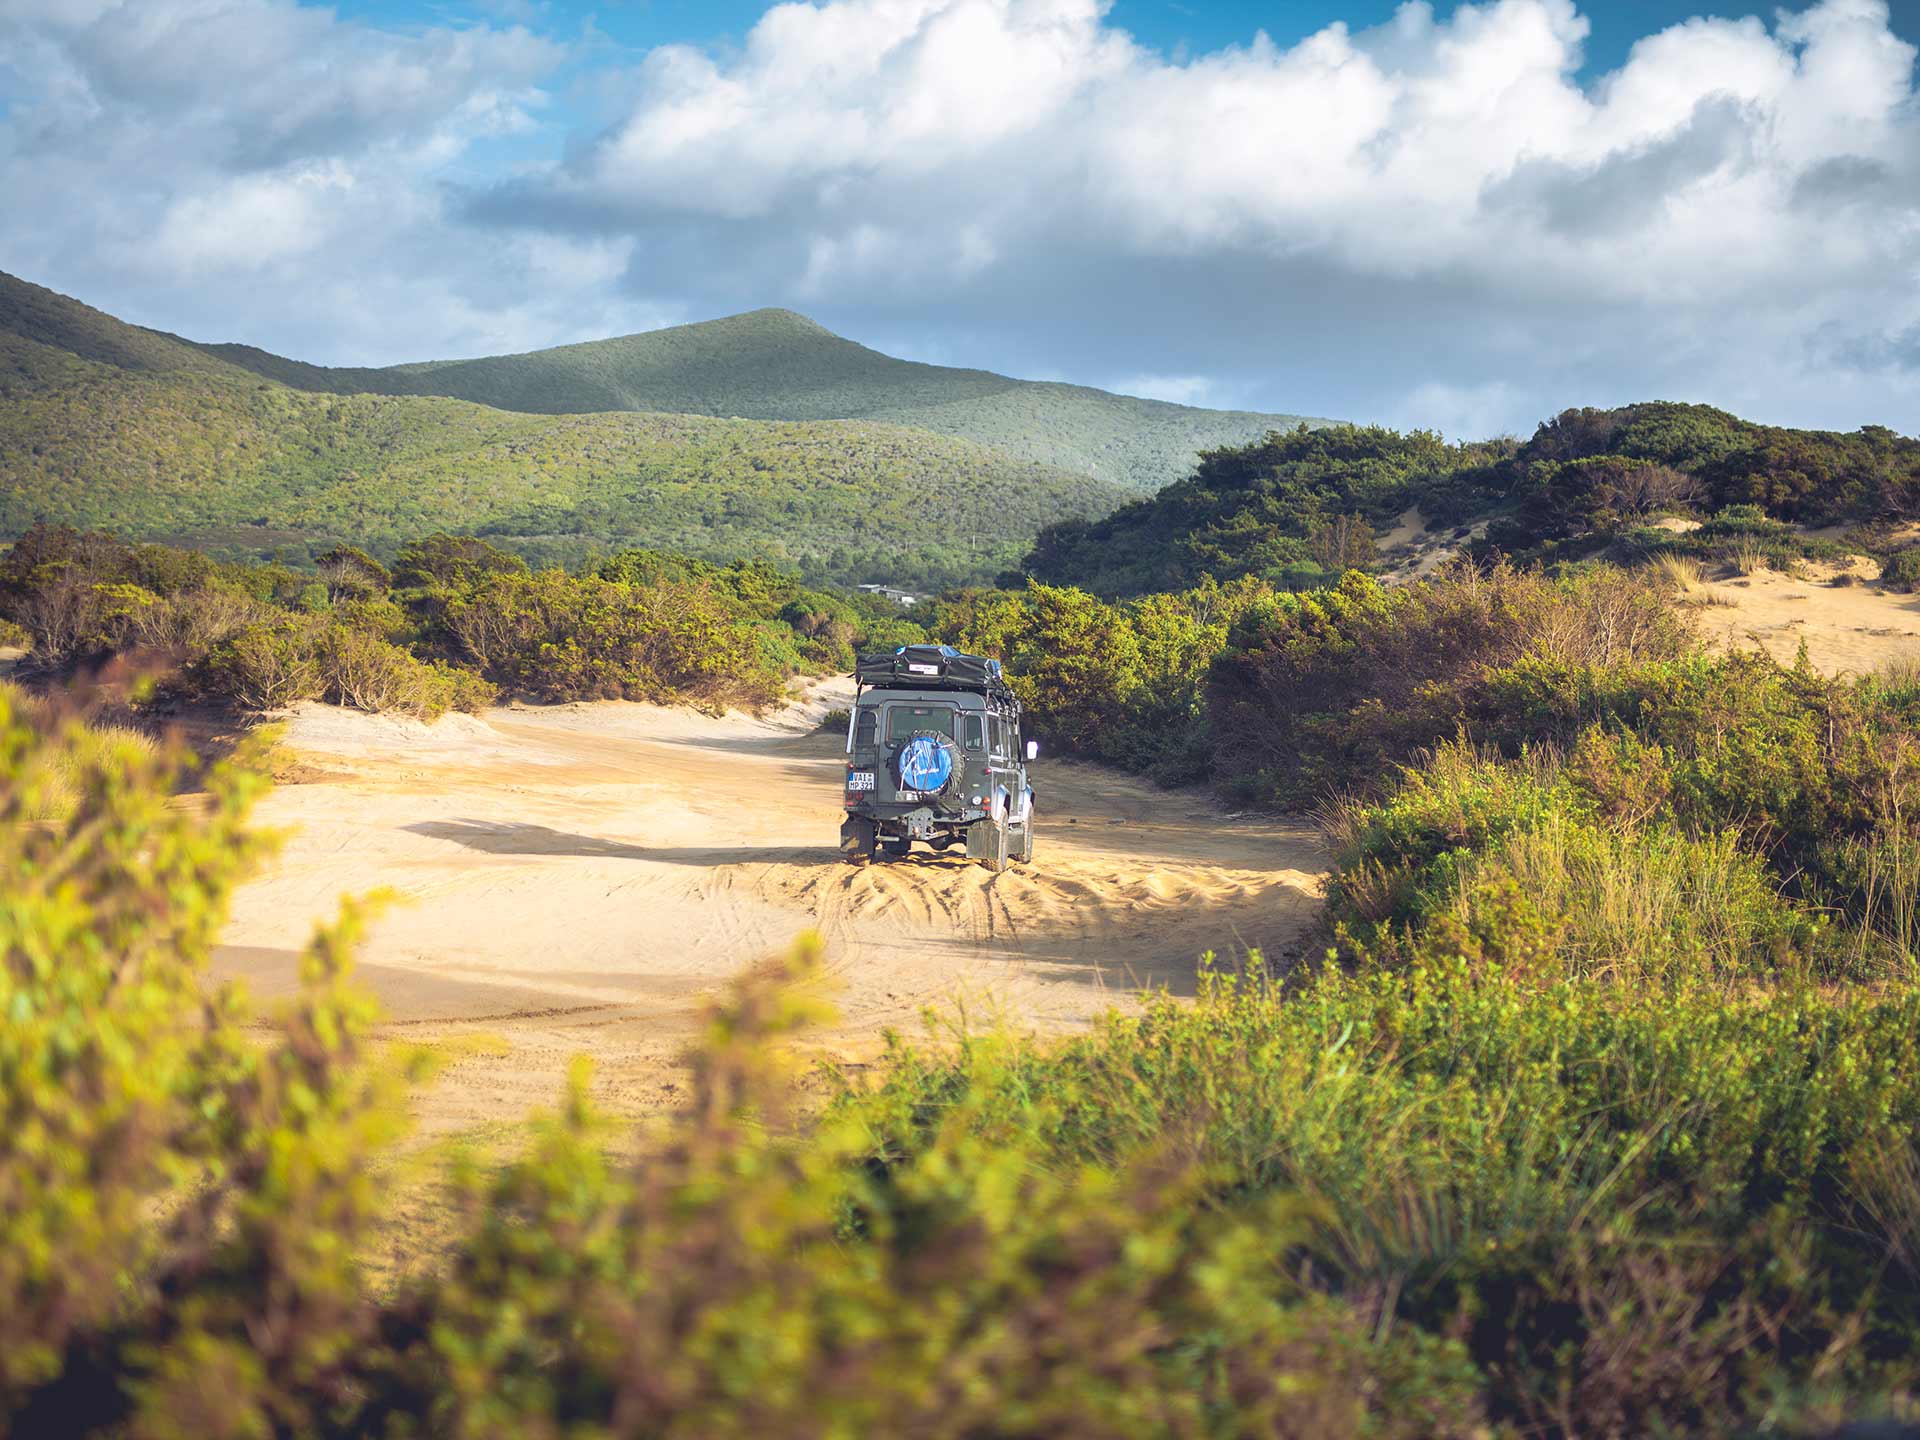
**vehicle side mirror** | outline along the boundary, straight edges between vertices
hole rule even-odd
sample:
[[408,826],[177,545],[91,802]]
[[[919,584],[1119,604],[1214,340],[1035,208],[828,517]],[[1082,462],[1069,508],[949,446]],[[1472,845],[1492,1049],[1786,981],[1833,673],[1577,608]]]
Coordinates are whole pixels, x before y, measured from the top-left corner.
[[1036,760],[1039,752],[1039,747],[1037,741],[1028,740],[1025,746],[1025,756],[1028,761]]

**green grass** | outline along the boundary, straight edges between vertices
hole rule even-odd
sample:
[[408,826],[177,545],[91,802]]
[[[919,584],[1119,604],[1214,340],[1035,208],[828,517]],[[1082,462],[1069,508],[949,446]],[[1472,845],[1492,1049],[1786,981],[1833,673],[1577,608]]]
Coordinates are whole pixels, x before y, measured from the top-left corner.
[[538,559],[575,559],[626,547],[665,548],[710,558],[764,557],[823,578],[942,585],[983,578],[1012,563],[1044,524],[1107,511],[1121,494],[1106,482],[939,433],[865,420],[764,421],[653,413],[526,414],[440,397],[312,393],[257,377],[183,342],[125,325],[45,290],[0,277],[0,533],[17,534],[36,522],[111,527],[126,535],[199,542],[236,555],[349,541],[386,553],[408,537],[441,529],[481,534]]

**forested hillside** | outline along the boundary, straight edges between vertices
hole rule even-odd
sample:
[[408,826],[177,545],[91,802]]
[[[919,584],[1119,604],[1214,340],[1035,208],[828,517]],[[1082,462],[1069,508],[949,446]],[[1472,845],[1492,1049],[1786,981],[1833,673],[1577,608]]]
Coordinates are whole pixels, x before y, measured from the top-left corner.
[[385,553],[405,538],[440,528],[475,532],[535,558],[572,558],[627,546],[660,546],[718,559],[757,555],[825,577],[935,585],[985,576],[1015,560],[1043,524],[1110,509],[1119,492],[1093,477],[1027,462],[951,436],[874,421],[775,422],[654,413],[533,415],[429,396],[319,394],[263,379],[193,345],[140,329],[35,286],[0,276],[0,534],[16,535],[37,522],[112,526],[126,534],[188,540],[233,553],[316,552],[345,539]]
[[288,386],[326,393],[432,395],[464,399],[507,410],[544,414],[634,410],[792,421],[863,419],[906,425],[993,446],[1026,460],[1091,474],[1137,492],[1152,492],[1189,471],[1200,450],[1257,439],[1269,430],[1300,424],[1299,416],[1209,410],[1119,395],[1082,386],[1018,380],[985,371],[950,368],[895,359],[838,336],[791,310],[765,309],[717,320],[524,354],[373,369],[331,369],[289,360],[243,345],[208,345],[204,351]]
[[1750,423],[1711,406],[1655,402],[1604,410],[1569,410],[1542,424],[1529,441],[1450,445],[1434,434],[1352,426],[1306,427],[1207,454],[1190,477],[1100,519],[1065,521],[1043,532],[1023,567],[1035,578],[1121,595],[1184,588],[1207,574],[1221,580],[1252,574],[1297,587],[1330,582],[1342,569],[1372,560],[1375,539],[1409,509],[1452,527],[1485,522],[1483,549],[1525,558],[1564,559],[1601,550],[1631,536],[1657,513],[1724,517],[1745,528],[1868,524],[1920,515],[1920,442],[1875,425],[1852,433],[1806,431]]

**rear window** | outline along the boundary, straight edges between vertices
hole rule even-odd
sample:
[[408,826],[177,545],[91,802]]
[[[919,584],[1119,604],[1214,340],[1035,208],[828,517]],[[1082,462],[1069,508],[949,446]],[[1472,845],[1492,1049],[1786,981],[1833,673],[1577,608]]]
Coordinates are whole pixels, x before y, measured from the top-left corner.
[[977,714],[966,714],[961,717],[965,747],[970,750],[977,751],[983,748],[982,731],[982,717]]
[[950,706],[912,706],[896,704],[888,708],[888,741],[903,740],[918,732],[931,731],[952,738],[954,734],[954,712]]
[[874,709],[862,706],[857,712],[855,736],[855,747],[871,747],[875,742],[877,730],[877,716]]

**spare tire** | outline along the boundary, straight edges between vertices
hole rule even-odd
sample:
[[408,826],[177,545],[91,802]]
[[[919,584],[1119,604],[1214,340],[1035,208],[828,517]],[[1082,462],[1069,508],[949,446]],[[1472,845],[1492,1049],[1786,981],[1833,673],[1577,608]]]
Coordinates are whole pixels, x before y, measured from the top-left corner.
[[964,785],[964,767],[958,750],[951,738],[934,731],[919,731],[903,742],[894,756],[893,770],[898,789],[913,792],[944,800],[958,794]]

